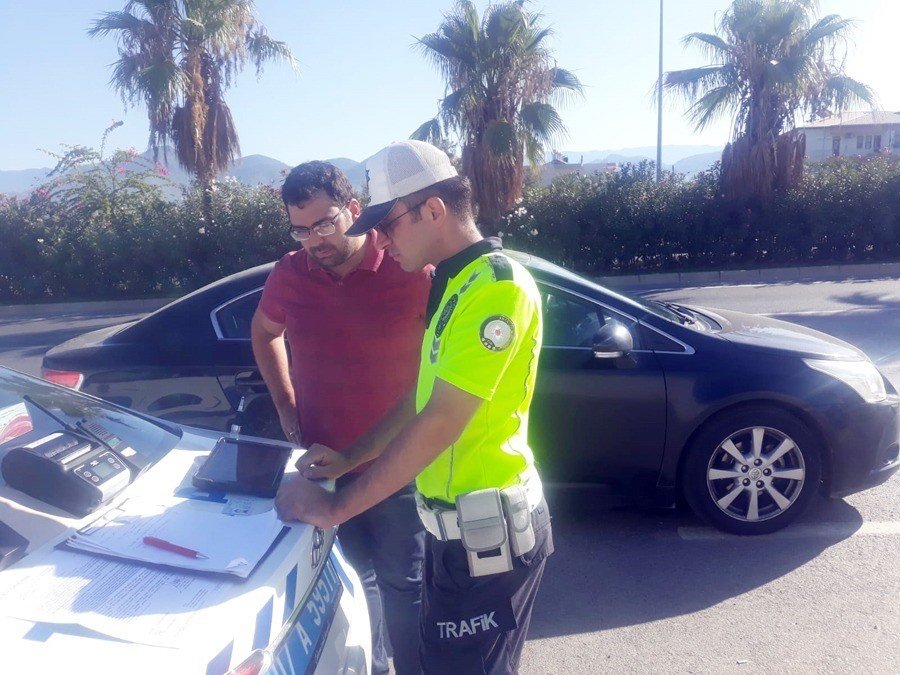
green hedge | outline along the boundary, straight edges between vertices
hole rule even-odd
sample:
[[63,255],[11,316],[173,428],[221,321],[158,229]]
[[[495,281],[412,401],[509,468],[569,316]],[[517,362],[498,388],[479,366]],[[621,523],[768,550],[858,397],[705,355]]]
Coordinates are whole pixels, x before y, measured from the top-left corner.
[[200,195],[197,189],[186,190],[181,200],[165,200],[158,191],[125,193],[111,214],[86,213],[77,203],[73,209],[41,189],[25,199],[0,198],[0,302],[15,303],[77,299],[115,299],[180,295],[223,276],[279,257],[295,243],[289,238],[280,196],[271,187],[261,186],[251,188],[232,182],[219,183],[213,195],[213,223],[203,222],[200,209]]
[[831,262],[855,262],[900,259],[900,162],[888,156],[865,160],[841,159],[810,166],[799,187],[777,197],[773,204],[729,202],[719,192],[718,167],[689,180],[670,174],[659,184],[653,180],[654,167],[649,162],[627,167],[614,175],[570,175],[556,180],[550,187],[534,187],[527,189],[521,205],[500,224],[506,245],[529,251],[584,273],[599,275],[635,272],[715,269],[749,266],[804,265]]
[[[715,169],[688,180],[669,174],[661,184],[654,181],[652,163],[625,167],[615,175],[565,176],[549,187],[529,187],[521,204],[499,224],[507,247],[530,251],[577,271],[594,275],[648,271],[718,269],[731,267],[791,265],[900,259],[900,163],[889,156],[862,161],[843,159],[812,166],[799,188],[782,195],[772,205],[728,203],[718,192],[718,176]],[[0,303],[94,299],[114,299],[179,295],[223,276],[277,258],[295,244],[287,235],[287,225],[278,191],[268,186],[248,187],[229,180],[218,184],[213,195],[213,222],[203,222],[198,189],[185,190],[179,199],[166,198],[152,171],[125,173],[119,168],[124,158],[115,156],[100,170],[89,170],[34,192],[29,198],[0,197]]]

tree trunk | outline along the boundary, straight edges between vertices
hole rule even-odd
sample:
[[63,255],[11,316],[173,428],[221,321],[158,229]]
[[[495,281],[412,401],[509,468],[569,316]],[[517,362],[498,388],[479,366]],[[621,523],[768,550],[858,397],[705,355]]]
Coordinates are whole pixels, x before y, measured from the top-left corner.
[[723,190],[726,197],[738,201],[746,201],[754,198],[764,203],[770,203],[776,193],[797,185],[802,175],[805,152],[805,135],[792,131],[775,138],[765,137],[753,144],[747,134],[726,145],[722,157],[721,177]]
[[795,131],[780,135],[776,144],[776,172],[774,184],[776,191],[782,191],[797,186],[802,178],[803,172],[804,160],[806,153],[806,135]]
[[197,178],[201,191],[201,210],[203,219],[207,226],[213,223],[212,206],[212,191],[215,180],[215,172],[204,158],[197,168]]
[[522,195],[524,173],[521,150],[514,156],[496,156],[485,147],[472,143],[464,146],[462,154],[463,173],[472,181],[473,201],[477,209],[477,220],[483,234],[487,236],[496,234],[500,229],[501,217],[513,208]]

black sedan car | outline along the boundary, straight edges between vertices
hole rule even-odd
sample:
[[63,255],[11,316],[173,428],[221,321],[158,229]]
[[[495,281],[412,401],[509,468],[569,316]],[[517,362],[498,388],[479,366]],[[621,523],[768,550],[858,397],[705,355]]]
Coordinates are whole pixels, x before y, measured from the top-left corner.
[[[545,481],[561,484],[608,483],[658,504],[673,504],[682,495],[699,515],[725,531],[758,535],[780,529],[801,514],[819,489],[835,498],[882,483],[900,468],[900,396],[859,349],[828,335],[778,320],[733,312],[657,303],[619,294],[538,258],[515,253],[535,276],[542,294],[545,331],[537,387],[531,411],[531,441]],[[281,434],[274,409],[251,353],[250,323],[272,264],[244,271],[197,290],[138,321],[91,332],[53,348],[43,359],[44,376],[128,407],[183,424],[221,430],[239,422],[247,433],[276,437]]]

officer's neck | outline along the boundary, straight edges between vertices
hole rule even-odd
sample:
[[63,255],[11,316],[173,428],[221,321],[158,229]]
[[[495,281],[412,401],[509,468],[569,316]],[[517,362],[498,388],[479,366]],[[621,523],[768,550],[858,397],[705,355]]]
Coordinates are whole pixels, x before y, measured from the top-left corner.
[[465,226],[457,228],[450,229],[445,233],[445,237],[439,253],[440,258],[432,262],[436,264],[448,259],[476,243],[483,240],[483,237],[473,225],[469,227]]

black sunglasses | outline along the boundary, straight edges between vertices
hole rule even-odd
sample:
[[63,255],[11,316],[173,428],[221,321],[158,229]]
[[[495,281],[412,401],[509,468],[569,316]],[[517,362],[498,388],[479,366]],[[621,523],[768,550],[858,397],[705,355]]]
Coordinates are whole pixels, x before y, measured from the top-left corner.
[[426,203],[428,199],[426,199],[411,207],[405,211],[391,219],[387,221],[383,221],[373,227],[374,229],[390,237],[389,229],[403,216],[416,210]]

